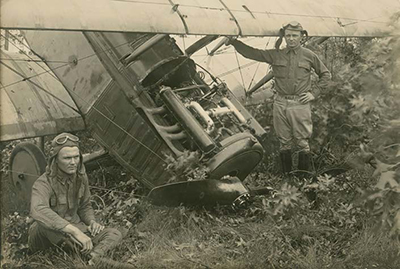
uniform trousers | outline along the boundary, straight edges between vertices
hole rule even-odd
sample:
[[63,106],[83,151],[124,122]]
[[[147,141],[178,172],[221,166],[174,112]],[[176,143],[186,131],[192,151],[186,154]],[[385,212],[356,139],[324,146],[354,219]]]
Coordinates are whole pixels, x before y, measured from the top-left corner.
[[280,151],[290,150],[294,145],[297,150],[306,152],[310,152],[309,140],[312,133],[312,124],[310,103],[304,104],[299,101],[299,96],[284,96],[276,94],[274,98],[273,111],[273,122],[275,131],[280,142]]
[[[34,252],[41,250],[43,250],[55,245],[59,245],[64,242],[71,245],[73,241],[68,235],[62,232],[49,229],[43,226],[36,222],[34,222],[29,229],[28,244],[31,251]],[[83,232],[90,237],[94,246],[91,252],[97,255],[102,256],[109,250],[115,247],[122,239],[122,235],[120,231],[116,229],[112,228],[107,228],[103,229],[100,233],[93,237],[90,234],[87,227],[84,223],[79,223],[77,224],[71,224],[79,228]]]

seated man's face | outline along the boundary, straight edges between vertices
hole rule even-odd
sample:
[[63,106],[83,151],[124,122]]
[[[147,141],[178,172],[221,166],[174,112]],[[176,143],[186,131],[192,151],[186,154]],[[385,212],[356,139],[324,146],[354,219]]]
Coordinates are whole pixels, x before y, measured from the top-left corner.
[[59,152],[57,156],[57,162],[58,168],[67,174],[71,175],[76,173],[78,168],[78,166],[80,159],[79,148],[77,147],[63,147]]

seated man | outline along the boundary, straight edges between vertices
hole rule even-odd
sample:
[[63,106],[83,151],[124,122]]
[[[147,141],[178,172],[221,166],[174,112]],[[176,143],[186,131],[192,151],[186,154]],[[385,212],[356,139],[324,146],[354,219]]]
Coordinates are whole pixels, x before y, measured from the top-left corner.
[[36,180],[32,188],[31,209],[31,217],[36,221],[30,226],[29,233],[28,244],[30,249],[34,252],[65,242],[69,243],[73,242],[77,244],[83,254],[88,254],[91,262],[95,260],[94,258],[102,256],[107,251],[113,248],[121,241],[122,237],[121,233],[117,230],[112,228],[105,228],[95,220],[94,212],[90,202],[90,193],[87,174],[86,173],[79,147],[79,138],[71,134],[63,133],[57,136],[53,139],[51,153],[45,173]]

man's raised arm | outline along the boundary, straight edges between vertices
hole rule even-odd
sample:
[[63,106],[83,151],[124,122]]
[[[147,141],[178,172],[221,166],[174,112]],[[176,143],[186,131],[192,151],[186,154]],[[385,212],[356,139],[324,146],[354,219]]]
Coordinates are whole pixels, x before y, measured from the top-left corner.
[[231,44],[236,50],[238,52],[243,56],[246,58],[251,59],[256,61],[265,62],[271,64],[273,63],[273,59],[272,54],[270,50],[263,50],[254,48],[247,45],[240,41],[231,38],[230,40],[229,38],[228,44]]

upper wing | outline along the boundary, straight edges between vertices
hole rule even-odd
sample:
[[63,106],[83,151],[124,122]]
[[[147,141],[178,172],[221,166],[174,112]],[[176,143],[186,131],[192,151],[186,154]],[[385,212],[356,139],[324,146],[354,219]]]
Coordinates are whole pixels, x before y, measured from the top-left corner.
[[[59,133],[65,131],[74,131],[81,130],[85,128],[83,120],[80,115],[76,106],[63,86],[40,60],[34,56],[30,56],[15,52],[6,52],[2,51],[0,54],[1,58],[0,63],[0,127],[1,131],[0,136],[0,141],[4,141],[25,138],[41,136]],[[30,78],[25,81],[24,78]]]
[[156,33],[213,35],[270,36],[276,36],[278,30],[283,24],[293,20],[299,21],[311,36],[372,36],[399,35],[399,24],[400,2],[391,0],[306,0],[300,1],[294,0],[148,0],[28,0],[2,0],[0,8],[1,12],[1,27],[7,29],[41,29],[54,30],[137,32]]

